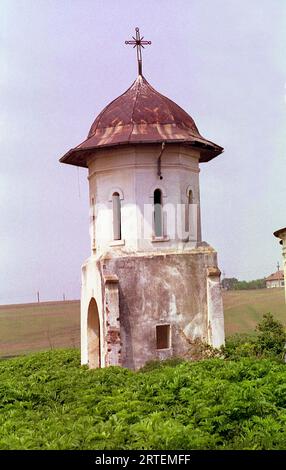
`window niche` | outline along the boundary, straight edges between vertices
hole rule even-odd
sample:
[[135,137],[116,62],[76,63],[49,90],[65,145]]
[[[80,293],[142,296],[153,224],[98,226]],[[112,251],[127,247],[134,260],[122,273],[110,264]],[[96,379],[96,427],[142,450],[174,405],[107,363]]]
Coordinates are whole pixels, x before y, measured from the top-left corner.
[[162,192],[159,188],[154,191],[154,231],[155,237],[163,237],[163,217],[162,196]]
[[171,347],[171,331],[170,324],[165,324],[163,325],[157,325],[156,328],[156,348],[157,350],[168,349]]
[[95,199],[93,196],[91,199],[91,214],[92,232],[92,250],[95,251],[96,249],[96,236],[95,219]]
[[189,234],[190,234],[191,228],[191,224],[190,215],[191,207],[194,202],[193,196],[193,192],[192,190],[188,190],[187,195],[187,200],[185,216],[185,232]]
[[113,218],[113,240],[121,240],[121,203],[120,196],[118,192],[114,192],[112,195]]

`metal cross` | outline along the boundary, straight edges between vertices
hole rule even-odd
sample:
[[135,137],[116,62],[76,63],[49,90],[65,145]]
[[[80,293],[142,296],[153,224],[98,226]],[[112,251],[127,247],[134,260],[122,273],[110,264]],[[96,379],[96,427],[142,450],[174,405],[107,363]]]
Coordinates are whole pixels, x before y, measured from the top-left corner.
[[127,41],[125,41],[125,44],[132,45],[134,49],[136,46],[137,52],[138,70],[138,74],[142,76],[142,57],[141,48],[144,48],[145,45],[151,45],[151,41],[148,41],[144,40],[144,37],[140,37],[140,33],[138,27],[135,28],[136,34],[136,38],[132,35],[133,40]]

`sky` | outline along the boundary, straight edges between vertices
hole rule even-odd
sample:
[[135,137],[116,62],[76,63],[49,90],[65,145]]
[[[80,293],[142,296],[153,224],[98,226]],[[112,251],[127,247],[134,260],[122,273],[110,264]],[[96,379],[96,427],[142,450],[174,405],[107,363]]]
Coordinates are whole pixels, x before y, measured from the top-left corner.
[[218,250],[219,265],[225,276],[248,280],[266,276],[275,271],[277,260],[282,265],[281,247],[272,232],[286,225],[286,0],[58,0],[1,0],[0,27],[0,223],[0,304],[36,301],[37,290],[41,300],[61,300],[64,292],[67,299],[77,299],[80,295],[80,267],[90,252],[89,231],[87,170],[61,164],[57,161],[65,152],[85,139],[93,121],[103,107],[127,89],[137,76],[136,51],[123,43],[132,36],[136,25],[152,45],[143,51],[143,73],[152,86],[178,104],[193,117],[202,135],[224,147],[224,153],[212,161],[201,165],[201,200],[203,239]]

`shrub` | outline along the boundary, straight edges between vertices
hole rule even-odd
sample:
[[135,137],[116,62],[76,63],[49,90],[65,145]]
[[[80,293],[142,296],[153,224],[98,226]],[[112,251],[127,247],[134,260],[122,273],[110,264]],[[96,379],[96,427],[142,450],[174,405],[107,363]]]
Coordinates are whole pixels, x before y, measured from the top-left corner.
[[226,339],[225,346],[221,347],[222,352],[226,358],[231,359],[239,359],[243,357],[256,357],[256,336],[249,334],[236,334]]
[[162,369],[162,368],[167,366],[170,367],[176,367],[176,366],[185,362],[185,359],[179,357],[174,356],[164,360],[158,360],[160,359],[147,361],[143,367],[141,367],[140,372],[150,372],[150,371]]
[[277,357],[282,359],[285,353],[286,334],[282,323],[274,319],[273,315],[270,313],[265,313],[263,317],[262,321],[257,325],[256,330],[258,333],[256,345],[257,354],[263,356],[267,355]]
[[170,367],[174,367],[187,361],[197,361],[206,359],[217,358],[224,358],[221,349],[217,349],[204,342],[200,338],[196,338],[192,341],[189,341],[189,348],[183,357],[173,356],[164,360],[153,360],[146,362],[144,366],[139,370],[143,372],[148,372],[153,370],[160,369],[167,366]]
[[271,313],[267,313],[263,315],[261,322],[257,325],[253,334],[237,334],[227,338],[225,346],[221,349],[226,358],[233,359],[239,359],[243,357],[255,357],[259,358],[266,357],[264,358],[270,357],[276,360],[284,360],[285,353],[286,333],[283,324],[277,320],[276,321]]

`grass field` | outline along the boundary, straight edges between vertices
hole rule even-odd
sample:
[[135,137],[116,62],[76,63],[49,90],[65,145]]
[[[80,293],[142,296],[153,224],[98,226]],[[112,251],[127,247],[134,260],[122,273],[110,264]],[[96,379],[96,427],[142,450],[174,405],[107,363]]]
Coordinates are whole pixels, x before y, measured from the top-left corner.
[[[0,357],[19,355],[32,352],[57,348],[78,348],[80,341],[80,310],[79,301],[51,302],[0,306]],[[262,289],[249,291],[232,291],[224,292],[225,325],[227,335],[239,332],[248,332],[254,329],[263,314],[269,311],[286,325],[286,306],[284,302],[284,289]]]
[[283,288],[275,288],[273,289],[261,289],[246,291],[228,291],[224,292],[224,305],[225,323],[226,335],[231,335],[235,333],[247,333],[254,329],[256,325],[261,319],[264,313],[270,312],[286,326],[286,306]]
[[63,301],[61,302],[49,302],[0,306],[0,357],[19,355],[32,352],[57,348],[78,348],[80,340],[79,334],[80,328],[80,310],[79,301]]

